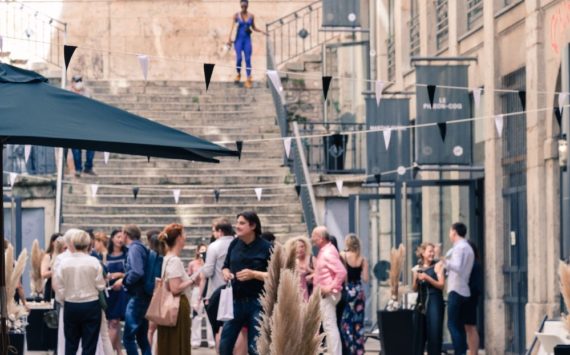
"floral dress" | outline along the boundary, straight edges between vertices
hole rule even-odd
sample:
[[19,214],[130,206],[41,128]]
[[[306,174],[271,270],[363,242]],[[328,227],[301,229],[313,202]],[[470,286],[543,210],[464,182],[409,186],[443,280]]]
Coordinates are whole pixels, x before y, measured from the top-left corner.
[[358,267],[352,267],[346,263],[347,271],[347,281],[345,287],[347,295],[347,304],[343,312],[341,322],[341,335],[344,346],[351,354],[360,355],[364,354],[364,345],[365,341],[364,332],[364,325],[365,295],[363,286],[361,280],[362,264]]

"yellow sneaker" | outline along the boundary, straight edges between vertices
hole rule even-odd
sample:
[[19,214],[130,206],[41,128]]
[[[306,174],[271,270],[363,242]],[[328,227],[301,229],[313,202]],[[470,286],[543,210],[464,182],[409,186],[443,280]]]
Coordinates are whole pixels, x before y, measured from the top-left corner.
[[238,73],[234,80],[235,83],[239,83],[241,79],[241,75],[239,74]]
[[250,78],[249,76],[245,82],[244,87],[247,88],[252,88],[253,83],[252,79],[251,75]]

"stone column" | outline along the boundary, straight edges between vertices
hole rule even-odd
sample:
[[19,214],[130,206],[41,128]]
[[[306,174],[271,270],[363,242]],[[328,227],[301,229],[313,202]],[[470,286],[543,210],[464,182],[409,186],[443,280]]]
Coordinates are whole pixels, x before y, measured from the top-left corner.
[[[497,135],[493,119],[489,119],[485,125],[485,250],[485,334],[485,346],[486,354],[505,354],[505,333],[506,325],[504,299],[504,278],[502,270],[504,262],[504,213],[502,191],[503,186],[501,161],[502,149],[501,139]],[[484,116],[492,116],[500,111],[500,103],[494,91],[497,87],[498,81],[498,54],[494,13],[494,0],[484,0],[484,54],[480,61],[481,73],[484,78]]]
[[526,321],[526,334],[527,346],[532,340],[535,332],[545,314],[551,316],[558,311],[558,300],[556,282],[557,261],[559,257],[559,232],[547,227],[547,216],[552,213],[552,204],[559,201],[546,191],[552,189],[552,181],[545,186],[546,176],[551,176],[552,163],[548,169],[545,163],[546,119],[552,120],[552,110],[544,111],[536,111],[552,104],[552,100],[547,104],[545,94],[538,92],[544,92],[548,89],[545,84],[545,67],[543,38],[544,34],[544,17],[540,10],[541,6],[541,0],[526,0],[526,11],[527,15],[525,23],[526,43],[526,82],[527,92],[526,96],[527,142],[527,210],[528,223],[527,227],[528,267],[528,301],[525,309]]

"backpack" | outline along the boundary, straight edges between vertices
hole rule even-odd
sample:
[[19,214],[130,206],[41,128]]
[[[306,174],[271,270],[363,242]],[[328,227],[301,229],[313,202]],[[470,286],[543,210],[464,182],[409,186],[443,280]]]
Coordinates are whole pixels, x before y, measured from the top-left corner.
[[147,261],[144,270],[144,290],[147,295],[152,296],[155,286],[155,279],[161,277],[161,271],[163,260],[163,256],[158,255],[158,253],[152,250],[149,250],[147,256]]

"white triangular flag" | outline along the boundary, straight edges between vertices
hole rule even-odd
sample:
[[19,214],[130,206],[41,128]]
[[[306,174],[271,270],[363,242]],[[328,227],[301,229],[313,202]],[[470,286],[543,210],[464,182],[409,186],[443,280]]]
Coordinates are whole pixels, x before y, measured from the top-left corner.
[[376,82],[375,89],[375,93],[377,105],[378,107],[380,104],[380,103],[382,96],[384,86],[384,82],[381,80],[377,80]]
[[178,204],[181,192],[181,190],[179,189],[174,189],[173,192],[173,196],[176,204]]
[[13,187],[16,180],[18,174],[13,172],[10,172],[9,174],[10,186]]
[[98,188],[98,184],[92,184],[90,185],[91,189],[91,193],[93,198],[95,198],[97,194]]
[[0,38],[0,52],[3,52],[3,39],[1,35]]
[[564,105],[567,97],[568,97],[568,93],[562,92],[560,92],[558,98],[558,106],[561,112],[562,112],[563,108]]
[[479,109],[481,96],[482,90],[482,88],[474,88],[473,90],[473,94],[474,104],[476,109]]
[[495,124],[499,137],[501,137],[504,123],[504,120],[503,115],[500,114],[495,116]]
[[254,189],[258,200],[259,201],[261,200],[262,194],[263,189],[261,188],[256,188]]
[[336,180],[336,186],[340,194],[342,194],[343,184],[343,180]]
[[144,79],[146,82],[148,74],[149,58],[147,55],[139,54],[141,55],[138,55],[139,64],[140,64]]
[[389,145],[391,138],[392,128],[386,128],[383,130],[383,134],[385,146],[386,150],[388,150]]
[[109,152],[104,152],[104,161],[105,165],[107,165],[109,160],[110,154]]
[[279,74],[277,71],[273,70],[267,70],[267,75],[276,91],[278,92],[283,102],[284,102],[285,98],[284,95],[284,91]]
[[31,153],[31,149],[32,149],[31,145],[25,145],[24,149],[25,157],[25,162],[27,163],[29,159]]
[[290,155],[290,154],[292,139],[291,137],[287,137],[283,140],[286,156],[288,159]]

